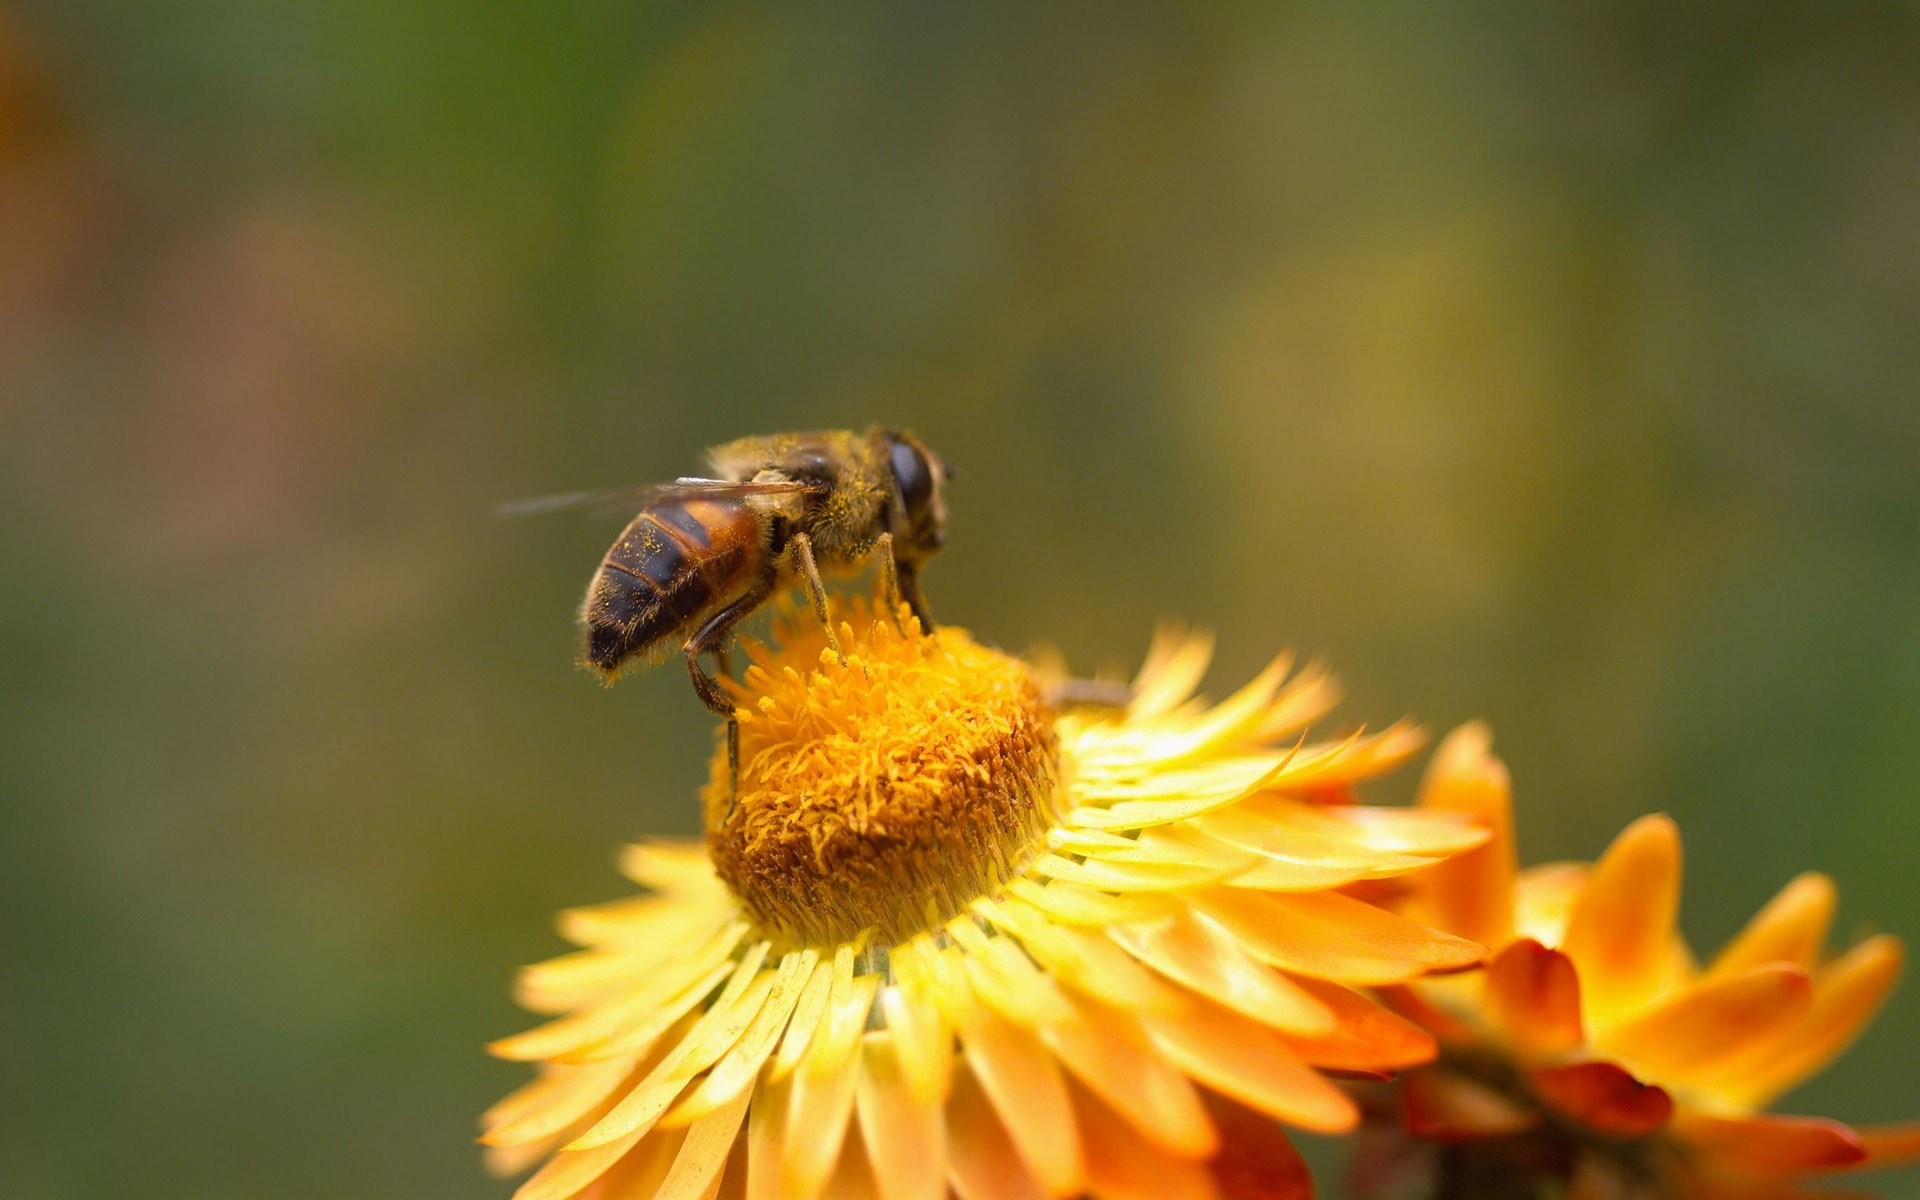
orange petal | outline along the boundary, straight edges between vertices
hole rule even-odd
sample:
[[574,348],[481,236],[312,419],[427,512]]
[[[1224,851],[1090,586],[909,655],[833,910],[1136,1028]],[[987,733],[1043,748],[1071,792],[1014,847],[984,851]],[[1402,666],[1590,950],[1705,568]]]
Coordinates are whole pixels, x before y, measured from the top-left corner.
[[602,1176],[646,1136],[647,1129],[638,1129],[622,1137],[587,1149],[558,1152],[514,1193],[513,1200],[567,1200]]
[[978,1089],[1000,1115],[1008,1136],[1040,1187],[1053,1196],[1075,1195],[1084,1187],[1085,1169],[1065,1079],[1055,1058],[1037,1038],[1002,1019],[984,1012],[963,1035],[965,1055]]
[[1077,1086],[1072,1089],[1076,1121],[1085,1138],[1089,1191],[1098,1200],[1214,1200],[1216,1194],[1203,1162],[1175,1156],[1136,1135],[1136,1131],[1088,1090]]
[[1155,1045],[1174,1065],[1203,1084],[1270,1115],[1307,1130],[1326,1133],[1347,1133],[1358,1121],[1358,1112],[1352,1100],[1283,1045],[1270,1030],[1225,1009],[1201,1002],[1176,1019],[1146,1016],[1141,1021]]
[[1310,1170],[1284,1131],[1273,1119],[1214,1093],[1205,1095],[1208,1111],[1221,1135],[1221,1150],[1209,1165],[1213,1180],[1223,1200],[1313,1200],[1314,1192]]
[[1906,1165],[1920,1160],[1920,1122],[1859,1128],[1855,1130],[1866,1149],[1872,1166],[1876,1168]]
[[1513,935],[1513,886],[1517,872],[1509,777],[1504,764],[1490,752],[1491,733],[1483,723],[1474,722],[1454,730],[1435,750],[1422,784],[1418,804],[1424,809],[1467,814],[1481,822],[1491,831],[1488,841],[1422,873],[1415,882],[1418,916],[1433,926],[1491,946],[1506,943]]
[[1040,1036],[1078,1080],[1134,1126],[1137,1133],[1179,1157],[1206,1157],[1217,1148],[1216,1136],[1191,1082],[1154,1050],[1136,1018],[1087,1001],[1069,998],[1070,1019],[1041,1027]]
[[1324,1069],[1366,1072],[1390,1071],[1432,1060],[1437,1051],[1434,1035],[1356,992],[1332,983],[1304,979],[1293,982],[1334,1013],[1333,1031],[1318,1035],[1301,1035],[1279,1030],[1282,1041],[1307,1062]]
[[1814,979],[1812,1003],[1799,1023],[1780,1041],[1781,1050],[1769,1061],[1756,1067],[1729,1088],[1735,1099],[1756,1108],[1818,1071],[1845,1049],[1872,1018],[1895,984],[1904,962],[1904,950],[1898,939],[1883,935],[1868,939],[1825,967]]
[[744,1192],[746,1200],[781,1200],[780,1192],[786,1123],[792,1084],[784,1078],[777,1081],[765,1082],[752,1094],[749,1111],[747,1139],[747,1167]]
[[1296,801],[1270,796],[1195,818],[1194,826],[1211,837],[1260,855],[1269,860],[1318,872],[1328,878],[1397,874],[1432,864],[1434,857],[1372,849],[1362,843],[1357,833],[1340,827],[1317,808]]
[[1700,982],[1670,995],[1640,1015],[1594,1039],[1596,1045],[1606,1053],[1635,1064],[1670,1082],[1689,1081],[1758,1042],[1765,1042],[1797,1023],[1812,1002],[1812,985],[1803,968],[1776,961]]
[[1727,1168],[1755,1175],[1802,1172],[1851,1165],[1864,1161],[1868,1152],[1860,1137],[1845,1125],[1827,1119],[1768,1115],[1737,1117],[1715,1117],[1688,1111],[1676,1118],[1674,1132],[1696,1151]]
[[1466,1077],[1441,1068],[1422,1068],[1404,1074],[1397,1089],[1402,1122],[1408,1133],[1417,1138],[1444,1142],[1469,1141],[1508,1136],[1534,1128],[1542,1120],[1538,1110]]
[[1485,948],[1431,929],[1339,893],[1261,894],[1214,888],[1193,897],[1195,908],[1230,932],[1250,954],[1272,964],[1300,974],[1354,984],[1381,984],[1401,982],[1427,972],[1461,968],[1480,961]]
[[1766,962],[1783,961],[1810,968],[1815,966],[1834,913],[1837,897],[1832,879],[1817,872],[1806,872],[1788,883],[1717,956],[1706,974],[1716,977]]
[[1479,1035],[1473,1026],[1430,1002],[1411,986],[1397,985],[1374,989],[1375,994],[1393,1011],[1432,1033],[1443,1043],[1471,1043],[1479,1040]]
[[822,1070],[811,1070],[811,1062],[791,1075],[791,1090],[781,1130],[782,1140],[777,1195],[784,1200],[810,1200],[833,1177],[848,1130],[860,1063],[859,1055],[845,1052],[821,1064]]
[[[1047,1193],[1029,1172],[1004,1123],[969,1069],[957,1069],[945,1111],[951,1151],[948,1164],[949,1182],[961,1200],[1037,1200],[1078,1194],[1079,1185],[1066,1192]],[[1077,1134],[1074,1154],[1079,1154]]]
[[871,1032],[863,1038],[860,1073],[856,1085],[856,1110],[860,1131],[883,1200],[943,1200],[946,1194],[947,1150],[941,1101],[918,1098],[909,1079],[893,1032]]
[[1487,965],[1485,979],[1485,1004],[1489,1017],[1523,1053],[1542,1055],[1562,1053],[1579,1048],[1584,1042],[1579,978],[1570,958],[1531,939],[1522,939],[1507,946]]
[[1594,1129],[1618,1137],[1632,1138],[1645,1136],[1662,1128],[1673,1114],[1672,1100],[1664,1089],[1640,1082],[1618,1065],[1600,1060],[1560,1067],[1539,1069],[1528,1073],[1534,1090],[1541,1098],[1566,1115]]
[[1681,858],[1679,835],[1674,823],[1662,814],[1641,818],[1623,831],[1595,865],[1572,909],[1560,947],[1577,965],[1588,1017],[1598,1027],[1649,999],[1660,986],[1672,955],[1680,886]]
[[1117,927],[1108,935],[1126,950],[1162,974],[1223,1005],[1274,1028],[1311,1036],[1333,1031],[1334,1022],[1330,1012],[1296,982],[1241,950],[1230,935],[1188,913],[1148,926]]

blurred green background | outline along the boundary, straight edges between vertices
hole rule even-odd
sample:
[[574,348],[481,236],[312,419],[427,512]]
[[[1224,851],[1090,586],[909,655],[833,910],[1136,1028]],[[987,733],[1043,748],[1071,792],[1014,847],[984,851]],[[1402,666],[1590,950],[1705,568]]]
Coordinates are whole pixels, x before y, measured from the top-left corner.
[[[1843,932],[1920,930],[1920,11],[1910,4],[1197,5],[539,4],[441,0],[296,6],[217,0],[0,0],[0,1094],[0,1194],[21,1197],[504,1197],[477,1165],[473,1115],[523,1075],[478,1047],[526,1023],[506,999],[512,967],[554,953],[553,909],[621,894],[612,848],[647,832],[691,833],[710,726],[677,667],[603,690],[574,666],[573,606],[620,519],[489,520],[491,501],[686,473],[705,445],[747,433],[884,421],[912,426],[959,464],[949,548],[925,576],[937,613],[1012,649],[1051,640],[1082,668],[1137,661],[1155,618],[1175,614],[1219,630],[1218,694],[1284,644],[1325,656],[1349,684],[1343,720],[1490,718],[1517,780],[1527,857],[1590,856],[1638,812],[1673,811],[1688,836],[1687,930],[1710,947],[1801,868],[1840,878]],[[1861,1046],[1789,1105],[1858,1120],[1920,1115],[1920,987],[1907,986]]]

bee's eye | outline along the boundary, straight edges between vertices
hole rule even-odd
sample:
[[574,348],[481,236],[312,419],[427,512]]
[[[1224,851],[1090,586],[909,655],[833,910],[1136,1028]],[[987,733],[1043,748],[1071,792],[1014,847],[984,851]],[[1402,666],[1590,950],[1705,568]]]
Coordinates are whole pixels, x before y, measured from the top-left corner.
[[916,513],[923,509],[930,499],[933,483],[932,470],[921,452],[911,444],[903,441],[895,441],[891,447],[890,460],[892,469],[909,513]]

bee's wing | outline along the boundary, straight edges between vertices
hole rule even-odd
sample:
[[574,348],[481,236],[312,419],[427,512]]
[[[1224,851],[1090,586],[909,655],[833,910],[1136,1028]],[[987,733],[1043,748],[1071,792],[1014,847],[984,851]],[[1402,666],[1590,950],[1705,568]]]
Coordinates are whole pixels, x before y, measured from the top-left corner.
[[801,480],[731,481],[684,477],[670,482],[536,497],[505,502],[492,506],[493,516],[500,518],[517,518],[582,507],[618,507],[637,510],[663,500],[698,499],[729,499],[798,493],[819,490],[820,485]]

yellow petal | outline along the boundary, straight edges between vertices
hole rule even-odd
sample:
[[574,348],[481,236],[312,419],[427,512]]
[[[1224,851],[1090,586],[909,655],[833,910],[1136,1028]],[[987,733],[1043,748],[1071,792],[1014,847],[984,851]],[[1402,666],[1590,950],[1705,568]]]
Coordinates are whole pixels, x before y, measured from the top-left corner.
[[1060,881],[1045,883],[1022,877],[1007,885],[1009,893],[1026,901],[1047,914],[1053,921],[1065,924],[1103,928],[1115,924],[1150,920],[1173,910],[1173,904],[1164,898],[1145,894],[1117,895]]
[[882,1200],[943,1200],[946,1188],[947,1156],[943,1115],[938,1100],[928,1102],[916,1097],[906,1078],[894,1035],[889,1031],[869,1033],[862,1039],[861,1066],[856,1087],[856,1110],[863,1142],[870,1158]]
[[718,1005],[715,989],[731,978],[739,978],[737,963],[725,963],[678,995],[646,1011],[638,1013],[597,1041],[582,1042],[569,1049],[555,1050],[549,1057],[562,1062],[585,1062],[614,1057],[645,1053],[655,1047],[671,1028],[710,997]]
[[1251,866],[1251,860],[1225,866],[1177,866],[1162,864],[1117,863],[1098,860],[1076,862],[1056,854],[1046,854],[1037,859],[1030,870],[1036,874],[1089,887],[1125,893],[1178,891],[1219,881]]
[[1355,1127],[1359,1112],[1350,1098],[1285,1047],[1270,1030],[1226,1010],[1203,1004],[1179,1018],[1144,1017],[1141,1022],[1156,1047],[1181,1069],[1209,1087],[1290,1124],[1316,1132],[1341,1134]]
[[813,1059],[790,1077],[791,1092],[786,1111],[778,1196],[783,1200],[813,1200],[833,1175],[849,1126],[860,1062],[857,1052],[836,1056],[819,1071],[811,1069]]
[[652,1200],[700,1200],[718,1186],[720,1175],[732,1150],[749,1104],[749,1094],[743,1091],[722,1106],[702,1116],[688,1127],[686,1136],[667,1176]]
[[698,891],[715,889],[717,885],[706,846],[699,841],[678,841],[662,839],[633,844],[623,848],[619,858],[619,870],[636,883],[663,891],[674,892]]
[[[816,965],[799,995],[770,1070],[770,1078],[776,1081],[785,1078],[799,1064],[826,1012],[840,956],[837,952],[835,962],[819,961]],[[847,983],[850,988],[852,956],[850,947],[843,945],[838,949],[844,952]]]
[[[746,976],[743,970],[683,1039],[637,1087],[592,1128],[568,1145],[571,1150],[587,1149],[628,1136],[633,1131],[651,1129],[691,1078],[730,1050],[761,1010],[774,983],[774,972],[757,972],[744,987],[735,987]],[[744,969],[753,959],[741,963]]]
[[[644,1052],[651,1039],[700,1003],[734,973],[734,963],[725,960],[693,979],[677,993],[646,987],[617,1002],[601,1005],[489,1044],[489,1053],[514,1061],[535,1061],[573,1056],[582,1051],[600,1050],[590,1057],[603,1058]],[[608,1045],[618,1035],[618,1044]]]
[[1079,928],[1054,925],[1038,910],[1015,898],[996,902],[984,900],[975,903],[974,910],[999,927],[1016,936],[1031,955],[1057,979],[1091,997],[1122,1009],[1174,1011],[1184,1003],[1178,994],[1138,964],[1106,936]]
[[890,955],[890,968],[894,977],[908,994],[919,998],[914,1003],[930,1005],[950,1029],[965,1028],[970,1024],[980,1006],[967,979],[963,952],[956,947],[937,943],[933,932],[924,932],[893,948]]
[[1203,766],[1181,770],[1161,771],[1104,784],[1092,779],[1075,784],[1074,795],[1080,806],[1067,818],[1070,825],[1092,830],[1133,829],[1158,826],[1181,821],[1233,804],[1272,783],[1283,771],[1293,754],[1265,754],[1212,761]]
[[636,1057],[631,1056],[574,1067],[562,1067],[538,1079],[489,1110],[487,1133],[480,1139],[484,1144],[500,1146],[522,1144],[550,1138],[590,1115],[610,1098],[632,1074]]
[[570,1012],[614,995],[624,999],[636,988],[657,995],[672,994],[717,963],[729,959],[748,931],[745,923],[730,920],[687,951],[688,938],[675,943],[680,949],[655,955],[637,954],[628,948],[589,950],[549,960],[523,969],[515,985],[515,1001],[533,1011],[545,1013]]
[[1148,761],[1169,764],[1183,762],[1213,750],[1251,743],[1255,740],[1260,721],[1291,668],[1291,656],[1284,654],[1274,660],[1248,683],[1197,719],[1154,739],[1145,756]]
[[986,1015],[963,1034],[963,1047],[972,1078],[1004,1122],[1006,1133],[1039,1186],[1050,1196],[1076,1195],[1084,1186],[1085,1166],[1065,1080],[1057,1062],[1038,1038],[1001,1019]]
[[802,989],[818,962],[818,951],[809,949],[785,954],[773,977],[773,984],[765,1003],[730,1050],[719,1060],[698,1087],[661,1120],[667,1126],[682,1125],[717,1110],[750,1087],[789,1019]]
[[1410,855],[1376,849],[1366,844],[1360,831],[1329,815],[1327,807],[1277,796],[1263,796],[1255,800],[1195,819],[1194,825],[1209,836],[1277,861],[1336,871],[1353,871],[1356,877],[1377,872],[1391,874],[1426,866],[1436,861],[1434,857]]
[[1789,882],[1716,957],[1708,972],[1709,977],[1728,975],[1762,963],[1780,961],[1810,968],[1815,966],[1834,913],[1838,896],[1831,878],[1817,872],[1806,872]]
[[823,1026],[816,1034],[802,1064],[801,1073],[824,1074],[836,1072],[844,1060],[855,1058],[860,1035],[866,1026],[880,981],[877,975],[862,975],[850,978],[845,994],[841,994],[837,977]]
[[1671,820],[1661,814],[1642,818],[1625,829],[1593,867],[1569,915],[1566,931],[1559,948],[1573,960],[1578,970],[1588,1019],[1594,1028],[1602,1027],[1651,999],[1662,986],[1673,955],[1675,922],[1679,899],[1681,856],[1679,833]]
[[1340,698],[1339,688],[1328,670],[1321,663],[1311,662],[1286,684],[1269,705],[1252,737],[1259,743],[1269,743],[1295,732],[1331,710]]
[[1484,844],[1491,835],[1479,821],[1462,814],[1429,809],[1397,808],[1360,804],[1318,805],[1316,815],[1323,831],[1373,851],[1437,857],[1459,853]]
[[964,952],[963,964],[969,987],[987,1007],[1029,1029],[1071,1017],[1060,987],[1035,966],[1012,938],[987,936],[969,915],[948,923],[946,928]]
[[879,997],[880,1006],[898,1063],[909,1093],[916,1104],[936,1107],[949,1087],[953,1056],[951,1034],[929,996],[911,993],[899,986],[890,985],[882,988]]
[[1128,719],[1135,721],[1153,718],[1172,710],[1187,699],[1199,685],[1211,660],[1214,639],[1210,633],[1196,631],[1189,633],[1179,625],[1167,623],[1157,629],[1133,685],[1134,696],[1128,707]]

